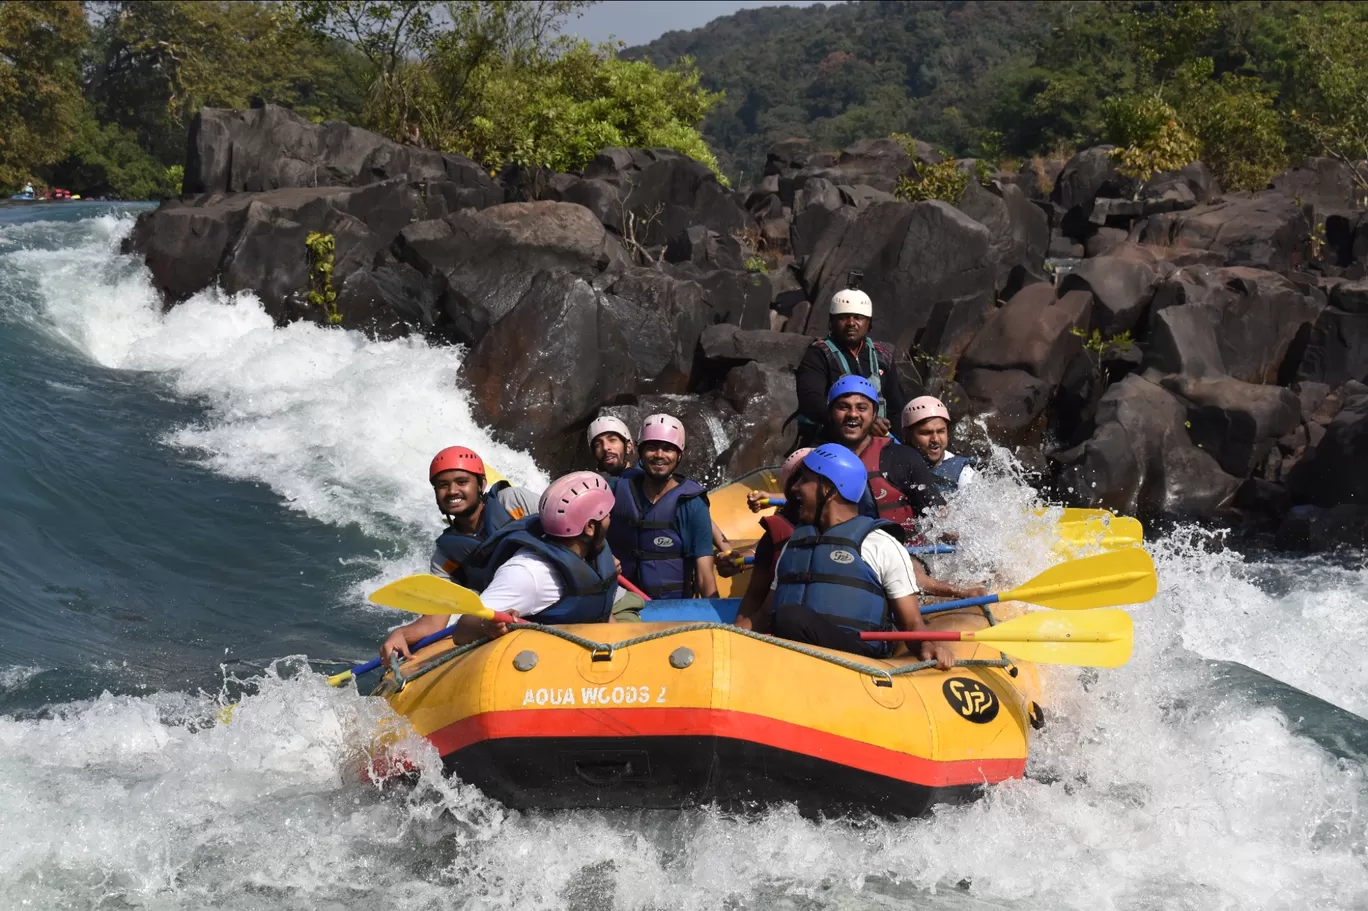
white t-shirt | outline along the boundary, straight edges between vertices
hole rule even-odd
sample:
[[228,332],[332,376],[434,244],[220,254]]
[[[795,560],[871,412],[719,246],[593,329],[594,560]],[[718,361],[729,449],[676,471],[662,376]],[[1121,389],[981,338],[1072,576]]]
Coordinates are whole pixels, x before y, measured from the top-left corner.
[[[860,548],[861,557],[873,571],[884,589],[885,597],[893,601],[919,592],[911,559],[904,545],[882,529],[876,529],[866,536]],[[770,585],[771,590],[777,589],[778,579],[777,575]],[[789,546],[785,543],[784,552]]]
[[[963,488],[969,485],[977,474],[971,465],[967,465],[962,469],[957,482],[957,488]],[[942,460],[955,457],[953,453],[948,451],[943,452]]]
[[[498,501],[509,513],[513,519],[520,519],[530,514],[537,514],[540,496],[525,488],[511,486],[501,489],[496,495]],[[448,560],[439,548],[435,547],[430,560],[430,573],[446,579],[452,579],[446,567]]]
[[[522,618],[531,617],[545,610],[561,600],[564,588],[560,577],[553,563],[541,555],[527,548],[522,548],[497,570],[489,584],[480,596],[483,604],[493,611],[517,611]],[[624,596],[625,590],[621,586],[615,592],[615,602]],[[453,617],[451,623],[459,618]]]

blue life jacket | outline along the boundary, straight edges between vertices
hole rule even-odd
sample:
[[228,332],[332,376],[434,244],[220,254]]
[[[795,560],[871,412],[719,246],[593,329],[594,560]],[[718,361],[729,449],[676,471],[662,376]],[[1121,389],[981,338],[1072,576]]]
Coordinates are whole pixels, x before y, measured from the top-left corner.
[[640,481],[645,475],[639,468],[631,468],[624,472],[615,485],[615,500],[608,532],[609,544],[621,563],[623,576],[641,588],[652,598],[691,598],[695,588],[693,562],[684,558],[683,539],[677,521],[677,511],[684,500],[701,496],[707,502],[706,492],[697,482],[685,479],[653,504],[646,504]]
[[932,473],[937,480],[937,486],[944,493],[954,492],[958,488],[960,476],[965,468],[971,466],[971,459],[962,456],[943,457],[939,463],[932,468]]
[[[810,524],[795,529],[776,568],[777,583],[773,601],[776,615],[791,606],[804,606],[841,627],[856,632],[891,629],[891,615],[883,586],[872,568],[861,558],[860,547],[869,533],[880,528],[902,541],[902,527],[888,521],[858,515],[822,533]],[[886,654],[892,651],[892,643],[873,644],[876,654]]]
[[563,587],[563,596],[556,604],[527,618],[533,622],[547,624],[562,624],[604,622],[610,618],[618,587],[616,566],[610,548],[606,545],[596,557],[592,566],[577,554],[545,535],[538,516],[529,516],[504,526],[486,546],[490,554],[486,567],[490,580],[500,567],[525,547],[547,559],[556,569]]
[[475,534],[469,535],[458,532],[452,527],[447,527],[436,540],[436,546],[446,559],[445,568],[452,581],[477,591],[483,591],[493,573],[487,570],[487,561],[475,552],[499,530],[515,521],[497,497],[498,492],[509,486],[508,482],[501,481],[488,488],[483,497],[484,506],[480,526]]

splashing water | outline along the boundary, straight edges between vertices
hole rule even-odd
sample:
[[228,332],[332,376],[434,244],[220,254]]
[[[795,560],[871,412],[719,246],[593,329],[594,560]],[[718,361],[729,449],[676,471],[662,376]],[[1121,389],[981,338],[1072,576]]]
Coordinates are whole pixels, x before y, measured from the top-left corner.
[[[229,725],[216,721],[222,696],[184,688],[109,684],[115,692],[73,701],[34,698],[0,717],[0,907],[57,908],[719,908],[1357,908],[1368,906],[1368,791],[1362,759],[1340,758],[1293,730],[1279,705],[1222,684],[1209,659],[1236,660],[1358,714],[1368,713],[1368,680],[1357,660],[1368,614],[1368,572],[1360,566],[1264,557],[1250,562],[1187,529],[1151,546],[1162,581],[1157,599],[1136,609],[1136,658],[1116,671],[1053,668],[1045,674],[1047,726],[1036,740],[1026,779],[992,787],[980,801],[912,821],[807,820],[784,807],[742,818],[707,809],[675,813],[519,813],[505,810],[462,782],[442,778],[434,750],[412,737],[403,745],[420,771],[414,787],[370,784],[361,773],[374,728],[398,723],[384,704],[332,688],[299,660],[282,660],[250,680]],[[76,365],[63,384],[82,389],[75,367],[90,363],[118,378],[148,372],[147,398],[160,394],[196,407],[158,434],[166,473],[207,468],[215,477],[261,485],[284,510],[258,518],[262,535],[293,514],[310,521],[296,535],[355,525],[390,546],[380,555],[339,548],[335,559],[362,562],[367,583],[421,568],[433,528],[422,472],[433,450],[467,440],[512,477],[536,488],[546,480],[527,456],[501,447],[474,423],[456,380],[460,351],[301,325],[275,328],[254,299],[206,292],[163,315],[139,263],[116,252],[129,215],[88,213],[81,219],[0,226],[0,325],[31,332],[25,344]],[[958,578],[1020,583],[1054,561],[1048,519],[1033,516],[1034,495],[999,453],[985,475],[957,499],[946,523],[960,532],[963,554],[936,567]],[[41,654],[0,671],[0,697],[79,667]],[[351,584],[327,596],[378,638],[384,619],[357,609]],[[310,626],[306,607],[294,604],[280,621]],[[37,508],[15,499],[1,509]]]

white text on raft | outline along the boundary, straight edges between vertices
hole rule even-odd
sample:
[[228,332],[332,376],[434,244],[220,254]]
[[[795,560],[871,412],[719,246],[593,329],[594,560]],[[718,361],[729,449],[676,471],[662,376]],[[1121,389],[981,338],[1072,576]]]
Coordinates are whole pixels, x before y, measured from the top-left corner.
[[660,686],[655,699],[651,698],[652,688],[645,685],[640,686],[590,687],[580,687],[578,703],[573,687],[526,689],[522,705],[553,706],[567,706],[666,704],[666,687]]

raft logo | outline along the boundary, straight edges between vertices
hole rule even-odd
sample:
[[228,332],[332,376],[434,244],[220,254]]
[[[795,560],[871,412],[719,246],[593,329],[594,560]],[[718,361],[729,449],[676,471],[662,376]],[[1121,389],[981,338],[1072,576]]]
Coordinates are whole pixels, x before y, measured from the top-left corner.
[[672,546],[674,542],[672,538],[667,536],[657,536],[653,542],[655,546],[663,548]]
[[831,551],[830,558],[833,562],[840,564],[845,565],[853,563],[855,558],[854,554],[849,551],[839,549]]
[[990,722],[995,719],[999,711],[1000,703],[993,691],[978,680],[961,677],[952,677],[943,683],[943,692],[948,702],[962,717],[972,722],[981,724]]

